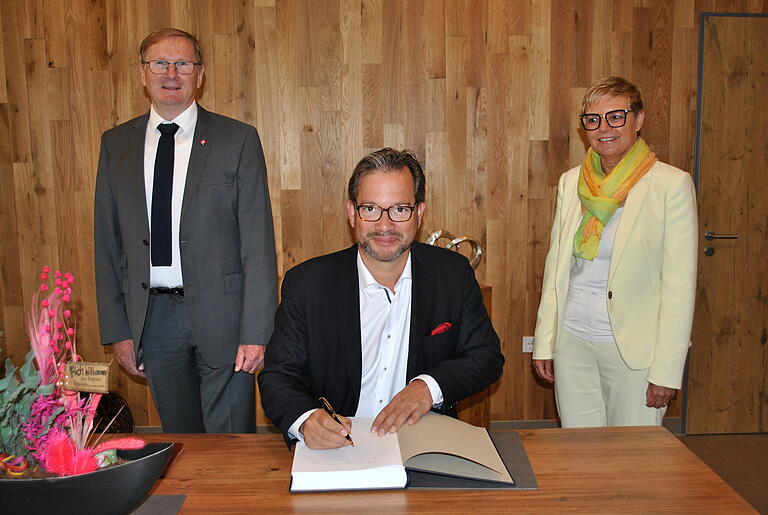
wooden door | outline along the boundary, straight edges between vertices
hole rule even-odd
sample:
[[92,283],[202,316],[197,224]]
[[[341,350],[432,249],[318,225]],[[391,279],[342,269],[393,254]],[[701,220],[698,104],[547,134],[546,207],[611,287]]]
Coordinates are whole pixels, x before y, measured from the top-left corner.
[[[686,433],[708,433],[759,432],[768,431],[768,342],[768,101],[768,16],[728,16],[706,15],[703,19],[702,71],[699,92],[698,189],[700,240],[697,305],[690,357],[686,414]],[[737,235],[739,239],[723,239],[719,237]]]

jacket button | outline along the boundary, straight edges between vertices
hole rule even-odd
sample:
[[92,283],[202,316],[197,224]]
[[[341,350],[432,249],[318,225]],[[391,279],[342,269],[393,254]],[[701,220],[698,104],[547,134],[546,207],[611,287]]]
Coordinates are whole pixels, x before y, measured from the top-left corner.
[[149,246],[149,241],[146,239],[145,238],[142,242],[144,246]]
[[142,281],[141,286],[143,289],[147,289],[148,287],[147,283],[143,282]]
[[608,299],[612,299],[612,291],[608,291]]

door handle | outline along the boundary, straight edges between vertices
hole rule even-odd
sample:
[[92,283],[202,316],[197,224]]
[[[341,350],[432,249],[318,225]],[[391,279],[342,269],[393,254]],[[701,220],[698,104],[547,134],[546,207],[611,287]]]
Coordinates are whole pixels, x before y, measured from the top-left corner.
[[736,234],[718,234],[713,231],[708,231],[704,234],[705,240],[726,239],[738,239],[740,235]]

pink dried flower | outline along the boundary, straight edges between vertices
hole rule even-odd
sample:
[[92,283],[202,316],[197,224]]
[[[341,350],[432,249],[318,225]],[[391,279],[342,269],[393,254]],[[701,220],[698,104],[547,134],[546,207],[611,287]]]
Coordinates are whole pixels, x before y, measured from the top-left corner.
[[62,296],[63,303],[64,302],[66,303],[70,302],[71,296],[67,294],[66,294]]
[[43,273],[47,273],[50,272],[50,267],[47,265],[43,267],[43,270],[42,268]]
[[48,274],[43,272],[43,273],[39,274],[41,275],[39,276],[41,281],[46,281],[48,278]]
[[52,309],[50,309],[49,311],[48,309],[48,314],[50,317],[54,317],[56,315],[56,311]]
[[79,449],[72,441],[68,434],[60,430],[53,433],[50,437],[42,458],[43,464],[47,470],[60,476],[66,476],[86,473],[96,470],[99,464],[93,455],[93,451],[89,449]]
[[42,307],[47,308],[49,305],[49,303],[47,299],[43,299],[40,304],[41,304]]
[[60,321],[56,323],[56,327],[57,329],[61,329],[63,326],[63,322]]
[[61,286],[62,282],[63,281],[59,278],[57,278],[54,283],[57,286]]
[[51,326],[49,325],[44,326],[45,332],[50,333],[51,331]]
[[67,310],[63,310],[63,315],[66,319],[70,318],[71,314],[71,310],[65,309]]
[[54,273],[56,278],[57,277],[58,278],[62,276],[62,273],[58,270],[57,269]]
[[57,286],[54,290],[54,294],[58,295],[62,293],[62,289],[61,288]]
[[74,335],[75,332],[73,328],[67,328],[66,330],[66,334],[70,336]]
[[40,291],[47,291],[48,289],[48,285],[46,284],[41,284],[40,287]]

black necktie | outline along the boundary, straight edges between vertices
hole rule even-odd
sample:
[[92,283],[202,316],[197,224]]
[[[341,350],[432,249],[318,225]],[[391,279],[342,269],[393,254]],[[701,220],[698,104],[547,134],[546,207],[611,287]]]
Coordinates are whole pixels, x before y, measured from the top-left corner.
[[170,266],[172,261],[172,248],[171,205],[173,185],[174,152],[175,144],[174,135],[180,126],[174,123],[167,124],[161,123],[157,128],[161,133],[155,161],[151,213],[151,262],[153,266]]

